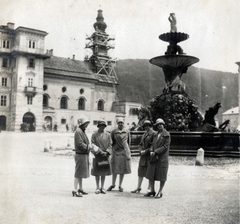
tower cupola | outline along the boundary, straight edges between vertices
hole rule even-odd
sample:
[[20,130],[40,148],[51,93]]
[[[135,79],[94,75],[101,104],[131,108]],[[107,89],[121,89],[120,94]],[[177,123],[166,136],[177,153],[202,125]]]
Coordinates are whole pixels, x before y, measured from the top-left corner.
[[105,30],[107,27],[106,23],[104,22],[104,18],[102,14],[102,10],[98,10],[98,14],[96,20],[98,21],[96,22],[95,22],[93,26],[95,29],[95,31],[99,30],[103,32],[105,32]]

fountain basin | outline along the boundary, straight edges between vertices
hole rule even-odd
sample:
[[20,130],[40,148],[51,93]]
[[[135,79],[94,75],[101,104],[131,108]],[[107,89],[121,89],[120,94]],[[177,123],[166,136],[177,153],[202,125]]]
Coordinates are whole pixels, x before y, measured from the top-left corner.
[[[240,138],[240,134],[238,133],[211,132],[170,132],[171,138],[170,151],[170,155],[179,156],[196,156],[198,148],[203,148],[205,152],[205,156],[210,157],[231,157],[240,158],[240,144],[239,142]],[[138,145],[144,132],[142,131],[130,131],[131,137],[131,143],[130,147],[132,155],[139,156]]]
[[163,41],[168,42],[178,43],[185,40],[189,38],[189,35],[184,33],[178,32],[171,32],[169,33],[165,33],[160,35],[159,38],[159,39]]
[[167,66],[175,68],[184,67],[188,67],[195,63],[199,62],[199,59],[195,57],[186,55],[163,55],[165,56],[161,56],[155,57],[149,60],[150,63],[160,67],[164,67]]

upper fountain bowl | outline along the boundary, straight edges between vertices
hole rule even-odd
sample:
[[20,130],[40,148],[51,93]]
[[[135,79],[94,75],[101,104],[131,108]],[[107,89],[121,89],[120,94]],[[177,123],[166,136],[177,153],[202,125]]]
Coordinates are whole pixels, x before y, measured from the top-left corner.
[[189,35],[184,33],[178,32],[168,32],[170,33],[165,33],[160,35],[159,38],[161,40],[167,42],[171,42],[178,43],[185,40],[189,38]]
[[163,55],[165,56],[160,56],[150,59],[150,63],[156,65],[160,67],[169,66],[173,68],[184,67],[188,67],[195,63],[199,62],[199,59],[195,57],[191,56],[183,55]]

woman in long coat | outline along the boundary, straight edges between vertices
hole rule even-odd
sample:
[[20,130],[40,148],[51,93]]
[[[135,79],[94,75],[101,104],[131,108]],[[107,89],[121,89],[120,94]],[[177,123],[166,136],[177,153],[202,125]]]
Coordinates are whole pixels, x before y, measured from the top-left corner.
[[[78,197],[82,197],[82,195],[84,195],[88,194],[83,190],[82,185],[82,178],[87,178],[90,176],[89,169],[89,152],[91,149],[89,145],[89,141],[87,135],[85,134],[85,130],[90,122],[87,117],[83,117],[78,120],[79,126],[75,132],[74,138],[75,148],[75,157],[74,155],[75,161],[74,190],[72,191],[72,195]],[[79,185],[79,190],[78,188]]]
[[[150,148],[152,144],[153,138],[155,133],[156,132],[151,129],[152,125],[150,121],[149,120],[145,120],[143,124],[143,128],[145,129],[145,133],[142,136],[139,146],[139,150],[140,156],[138,170],[138,185],[136,189],[130,192],[133,193],[139,193],[141,190],[141,186],[143,179],[143,177],[146,177],[147,168],[148,164],[148,160],[150,156]],[[150,182],[148,188],[149,190],[150,188]]]
[[[112,142],[111,138],[110,133],[104,130],[107,126],[105,121],[101,120],[102,121],[98,121],[98,126],[97,124],[98,130],[94,133],[92,134],[91,143],[95,145],[97,149],[92,151],[95,157],[93,160],[93,167],[91,171],[91,175],[95,176],[96,184],[97,188],[95,192],[97,194],[101,193],[105,194],[106,192],[104,188],[105,176],[110,175],[111,175],[110,159],[109,156],[111,155],[112,147]],[[101,188],[99,188],[99,187],[100,175],[101,177]]]
[[119,180],[119,192],[123,192],[122,184],[124,177],[125,174],[127,174],[131,173],[131,155],[129,146],[130,144],[130,132],[126,129],[124,127],[124,123],[123,118],[118,118],[117,123],[118,127],[111,132],[112,142],[113,140],[112,155],[111,159],[112,171],[112,184],[108,189],[108,191],[111,191],[115,186],[115,185],[116,180],[118,173],[120,177]]
[[[150,181],[151,188],[151,192],[148,193],[144,195],[148,197],[152,195],[156,198],[160,198],[163,196],[162,191],[164,186],[167,179],[167,176],[169,164],[169,150],[171,139],[169,132],[164,128],[165,126],[165,122],[161,119],[160,118],[156,121],[155,125],[157,129],[157,133],[155,133],[153,140],[152,146],[150,152],[150,158],[149,162],[146,176]],[[156,195],[154,186],[155,185],[155,181],[160,181],[160,185],[158,193]]]

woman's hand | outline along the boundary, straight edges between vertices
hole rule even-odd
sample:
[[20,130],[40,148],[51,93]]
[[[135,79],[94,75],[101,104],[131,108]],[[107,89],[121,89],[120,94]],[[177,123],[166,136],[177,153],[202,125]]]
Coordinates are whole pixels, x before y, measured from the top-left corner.
[[108,155],[108,154],[109,153],[105,152],[102,151],[101,155],[105,157],[109,156]]
[[140,154],[143,155],[145,154],[145,150],[141,150]]
[[155,152],[150,152],[150,156],[153,157],[155,156]]

